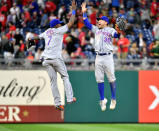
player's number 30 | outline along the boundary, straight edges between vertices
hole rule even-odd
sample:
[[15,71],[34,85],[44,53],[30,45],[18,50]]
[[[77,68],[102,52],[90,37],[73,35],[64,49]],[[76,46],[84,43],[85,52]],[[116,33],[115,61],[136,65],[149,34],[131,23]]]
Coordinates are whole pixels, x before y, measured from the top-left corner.
[[104,37],[104,42],[111,42],[112,41],[111,38],[107,37]]

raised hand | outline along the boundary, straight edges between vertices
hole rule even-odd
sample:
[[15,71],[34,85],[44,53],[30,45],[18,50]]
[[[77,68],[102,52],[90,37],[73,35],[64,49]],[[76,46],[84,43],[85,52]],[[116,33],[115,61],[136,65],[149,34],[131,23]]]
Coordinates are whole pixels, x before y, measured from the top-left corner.
[[83,2],[81,6],[82,8],[82,13],[85,13],[87,10],[86,6],[86,2]]

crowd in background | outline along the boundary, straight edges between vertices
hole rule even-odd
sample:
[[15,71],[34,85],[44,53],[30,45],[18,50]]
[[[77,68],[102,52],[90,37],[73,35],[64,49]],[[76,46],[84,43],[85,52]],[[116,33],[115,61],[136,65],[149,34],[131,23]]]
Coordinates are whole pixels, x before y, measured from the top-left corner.
[[[127,28],[125,32],[121,35],[119,39],[113,39],[114,51],[114,58],[119,59],[130,59],[153,58],[159,58],[159,0],[87,0],[87,12],[89,20],[92,24],[96,24],[96,17],[106,16],[109,18],[110,22],[109,26],[114,27],[115,21],[118,16],[125,18],[127,21]],[[61,20],[65,23],[68,22],[71,15],[69,8],[70,4],[70,0],[7,0],[2,0],[0,4],[0,57],[7,59],[18,58],[26,58],[32,60],[39,60],[45,45],[43,40],[36,41],[36,46],[35,50],[29,51],[26,48],[26,43],[31,36],[37,35],[45,31],[49,26],[49,22],[53,19],[57,18]],[[94,34],[85,27],[83,23],[81,8],[81,4],[83,0],[76,0],[77,2],[76,20],[74,25],[71,30],[64,35],[63,45],[63,49],[62,54],[65,60],[69,59],[82,58],[94,59],[95,55],[93,46],[94,42]]]

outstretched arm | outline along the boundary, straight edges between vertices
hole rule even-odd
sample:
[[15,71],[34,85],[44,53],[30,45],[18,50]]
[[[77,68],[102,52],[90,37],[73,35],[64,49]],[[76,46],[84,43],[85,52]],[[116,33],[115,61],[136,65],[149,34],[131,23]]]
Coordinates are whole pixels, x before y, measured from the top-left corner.
[[92,25],[89,21],[87,17],[86,10],[87,12],[86,3],[87,2],[83,2],[81,6],[82,8],[83,18],[85,26],[90,30],[92,30]]
[[71,28],[74,23],[75,19],[76,9],[76,5],[75,0],[72,1],[72,7],[71,5],[72,10],[72,14],[70,19],[67,25],[68,25],[68,28]]

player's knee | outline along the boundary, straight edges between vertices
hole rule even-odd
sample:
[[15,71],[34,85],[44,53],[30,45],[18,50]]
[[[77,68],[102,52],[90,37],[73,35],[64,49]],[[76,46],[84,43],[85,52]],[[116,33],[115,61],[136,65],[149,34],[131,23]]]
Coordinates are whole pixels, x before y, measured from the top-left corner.
[[101,83],[104,82],[104,76],[100,76],[96,74],[95,77],[96,77],[96,81],[97,83]]
[[116,80],[115,76],[114,78],[108,78],[109,82],[111,83],[115,81]]

